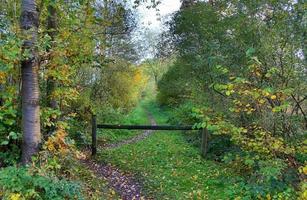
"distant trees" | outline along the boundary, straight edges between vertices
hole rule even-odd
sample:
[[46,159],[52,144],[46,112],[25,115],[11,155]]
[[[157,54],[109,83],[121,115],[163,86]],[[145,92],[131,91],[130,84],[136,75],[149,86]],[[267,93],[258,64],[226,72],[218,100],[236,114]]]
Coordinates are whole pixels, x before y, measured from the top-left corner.
[[165,59],[165,60],[161,58],[152,58],[154,59],[149,59],[143,62],[141,66],[148,74],[151,77],[153,77],[155,84],[158,85],[159,80],[162,78],[163,74],[167,72],[168,68],[168,67],[172,62],[172,58]]

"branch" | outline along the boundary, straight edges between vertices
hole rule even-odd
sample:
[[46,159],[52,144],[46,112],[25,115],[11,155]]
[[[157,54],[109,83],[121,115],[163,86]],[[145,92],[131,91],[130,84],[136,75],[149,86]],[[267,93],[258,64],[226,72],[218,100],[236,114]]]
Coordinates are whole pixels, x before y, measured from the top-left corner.
[[305,122],[305,126],[307,129],[307,119],[306,115],[303,110],[303,109],[300,104],[302,101],[303,103],[303,100],[307,97],[302,98],[304,99],[300,101],[297,100],[293,94],[291,94],[291,96],[296,103],[296,105],[301,111],[303,115]]

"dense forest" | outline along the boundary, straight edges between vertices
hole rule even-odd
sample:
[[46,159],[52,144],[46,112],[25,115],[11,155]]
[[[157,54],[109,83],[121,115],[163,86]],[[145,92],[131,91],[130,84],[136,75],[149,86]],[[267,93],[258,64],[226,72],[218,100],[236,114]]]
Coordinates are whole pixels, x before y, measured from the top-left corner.
[[[177,11],[163,17],[159,12],[164,3],[178,0],[19,0],[1,0],[0,5],[0,198],[5,200],[38,199],[178,199],[279,199],[307,199],[307,103],[306,33],[307,29],[307,3],[303,0],[181,0]],[[98,130],[98,155],[92,156],[90,151],[92,126],[91,121],[95,115],[99,124],[162,125],[192,125],[195,130],[183,131]],[[138,25],[140,18],[136,13],[141,6],[156,13],[164,28],[158,34]],[[205,156],[200,153],[201,139],[198,129],[209,131],[208,150]]]

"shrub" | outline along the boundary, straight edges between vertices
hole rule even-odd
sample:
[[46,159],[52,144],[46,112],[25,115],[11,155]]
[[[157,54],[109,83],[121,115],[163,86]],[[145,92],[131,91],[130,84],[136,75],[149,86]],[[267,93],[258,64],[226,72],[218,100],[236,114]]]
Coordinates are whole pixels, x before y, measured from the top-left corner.
[[80,190],[80,186],[76,183],[71,182],[64,180],[60,180],[54,177],[50,177],[42,176],[38,174],[33,174],[28,168],[20,167],[22,168],[12,167],[7,167],[0,171],[0,197],[5,200],[6,199],[42,199],[46,200],[74,199],[83,199]]

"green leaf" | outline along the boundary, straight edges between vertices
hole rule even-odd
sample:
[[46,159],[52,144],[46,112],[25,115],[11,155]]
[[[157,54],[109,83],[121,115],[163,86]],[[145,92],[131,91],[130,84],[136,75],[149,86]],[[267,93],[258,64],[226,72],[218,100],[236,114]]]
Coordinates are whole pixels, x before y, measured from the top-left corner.
[[246,55],[247,57],[251,57],[255,52],[256,51],[255,48],[251,48],[253,47],[249,48],[246,52]]
[[1,144],[2,145],[8,145],[9,143],[9,141],[5,140],[6,141],[2,141]]
[[15,132],[10,132],[9,134],[9,138],[13,139],[14,140],[18,139],[18,134]]

